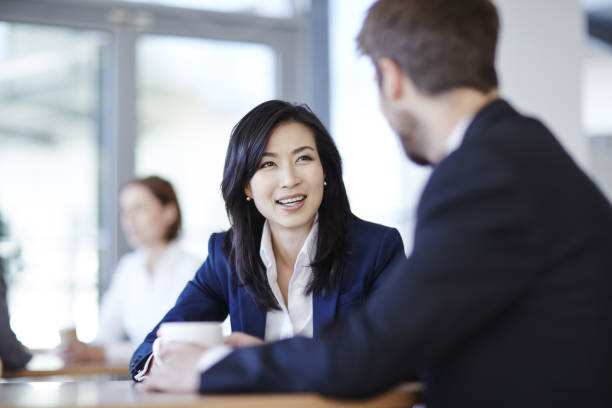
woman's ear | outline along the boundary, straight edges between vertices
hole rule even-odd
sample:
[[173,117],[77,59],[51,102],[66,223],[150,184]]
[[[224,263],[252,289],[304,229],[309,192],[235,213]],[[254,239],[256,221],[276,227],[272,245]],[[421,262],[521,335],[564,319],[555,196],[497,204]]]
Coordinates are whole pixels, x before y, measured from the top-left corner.
[[177,204],[169,203],[163,207],[163,214],[164,220],[167,226],[171,225],[177,220],[178,216],[178,209],[176,205]]
[[250,188],[250,184],[245,187],[244,192],[246,196],[247,197],[252,199],[252,193]]

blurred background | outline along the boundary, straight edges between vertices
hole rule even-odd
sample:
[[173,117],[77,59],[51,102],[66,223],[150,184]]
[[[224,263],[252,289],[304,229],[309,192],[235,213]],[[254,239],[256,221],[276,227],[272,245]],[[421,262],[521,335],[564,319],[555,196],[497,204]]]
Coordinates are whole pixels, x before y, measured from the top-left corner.
[[[59,341],[57,329],[75,324],[80,338],[87,342],[95,336],[99,298],[108,285],[119,256],[128,250],[118,224],[118,189],[134,176],[160,175],[170,180],[177,189],[184,216],[182,244],[204,260],[209,234],[229,227],[219,189],[225,152],[232,126],[253,106],[272,97],[308,104],[330,129],[342,154],[347,188],[353,211],[362,218],[398,227],[410,252],[415,206],[430,170],[409,164],[378,108],[377,90],[371,61],[358,57],[354,40],[371,0],[160,0],[134,1],[86,0],[0,0],[0,255],[7,263],[12,327],[25,345],[35,348],[54,347]],[[496,0],[503,20],[498,62],[502,93],[522,111],[540,117],[555,131],[561,142],[607,194],[612,198],[612,0]]]

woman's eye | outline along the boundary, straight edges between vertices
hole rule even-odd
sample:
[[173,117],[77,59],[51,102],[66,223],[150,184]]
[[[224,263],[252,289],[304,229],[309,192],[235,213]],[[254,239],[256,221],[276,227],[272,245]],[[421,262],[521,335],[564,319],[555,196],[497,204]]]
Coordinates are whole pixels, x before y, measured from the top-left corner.
[[314,159],[310,156],[306,155],[304,155],[300,156],[297,160],[298,162],[301,161],[311,161]]
[[274,164],[275,163],[271,161],[267,161],[265,162],[260,165],[260,169],[261,169],[273,166]]

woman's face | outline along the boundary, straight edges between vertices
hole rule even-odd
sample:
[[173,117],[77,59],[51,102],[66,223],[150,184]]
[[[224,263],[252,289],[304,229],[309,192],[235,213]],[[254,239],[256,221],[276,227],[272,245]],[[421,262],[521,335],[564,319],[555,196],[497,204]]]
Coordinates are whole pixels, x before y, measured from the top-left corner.
[[126,239],[129,245],[133,248],[142,247],[148,247],[165,242],[165,234],[169,227],[176,220],[176,213],[174,205],[168,205],[164,206],[153,194],[148,188],[139,184],[132,184],[125,187],[122,191],[120,197],[121,225]]
[[283,230],[301,230],[308,231],[312,225],[323,198],[323,194],[325,177],[317,149],[313,132],[305,125],[295,122],[287,122],[279,125],[273,130],[258,168],[245,190],[245,194],[252,198],[257,209],[267,220],[273,233]]

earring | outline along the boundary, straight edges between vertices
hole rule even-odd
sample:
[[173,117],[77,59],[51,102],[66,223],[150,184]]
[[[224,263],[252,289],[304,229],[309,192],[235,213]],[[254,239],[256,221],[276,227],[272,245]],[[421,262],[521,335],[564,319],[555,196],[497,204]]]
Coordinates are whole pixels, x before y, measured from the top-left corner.
[[325,180],[323,184],[325,186],[327,186],[327,182]]
[[246,201],[251,201],[251,197],[247,196],[246,199]]

